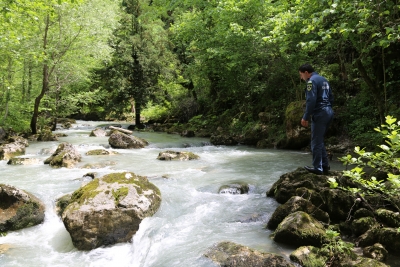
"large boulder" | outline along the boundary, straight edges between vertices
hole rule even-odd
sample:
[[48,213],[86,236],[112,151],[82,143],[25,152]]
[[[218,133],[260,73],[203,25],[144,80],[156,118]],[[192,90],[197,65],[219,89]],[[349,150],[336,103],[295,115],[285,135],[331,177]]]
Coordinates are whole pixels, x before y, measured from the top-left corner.
[[400,214],[399,212],[395,212],[381,208],[381,209],[376,210],[376,212],[375,212],[379,220],[389,227],[400,227]]
[[0,232],[4,232],[17,230],[36,225],[42,223],[44,219],[45,215],[45,207],[43,203],[37,198],[31,194],[23,190],[14,187],[9,185],[0,184]]
[[116,243],[129,241],[139,228],[140,222],[145,218],[153,215],[158,209],[160,205],[161,199],[160,191],[154,184],[150,183],[146,177],[138,176],[130,172],[114,173],[95,179],[73,193],[68,205],[62,214],[62,220],[67,230],[70,234],[75,247],[81,250],[90,250],[102,246],[111,245]]
[[398,228],[391,228],[386,227],[382,228],[373,228],[369,230],[358,238],[356,242],[360,247],[365,247],[374,245],[375,243],[379,243],[385,247],[385,249],[391,253],[396,254],[400,253],[400,233]]
[[363,250],[363,255],[368,258],[374,259],[383,262],[385,262],[388,256],[388,252],[381,244],[377,243],[372,246],[365,247]]
[[300,123],[303,114],[305,109],[305,104],[306,106],[305,100],[301,100],[303,101],[298,101],[290,103],[287,107],[285,112],[286,132],[287,141],[284,147],[290,149],[300,149],[309,145],[311,137],[311,133],[309,128],[302,127]]
[[318,194],[321,188],[328,187],[327,177],[323,175],[317,175],[310,173],[302,168],[298,168],[292,172],[286,173],[280,176],[277,182],[275,182],[267,193],[267,197],[274,197],[278,203],[282,204],[288,201],[292,197],[297,195],[296,189],[301,188],[305,188],[309,189]]
[[72,144],[66,143],[64,142],[59,145],[54,153],[48,158],[44,161],[44,164],[48,164],[53,167],[59,168],[61,167],[72,168],[76,163],[81,161],[81,156],[79,152],[77,150]]
[[330,221],[328,214],[312,204],[311,202],[303,198],[298,196],[293,196],[295,197],[290,198],[286,203],[278,207],[274,212],[268,222],[267,227],[270,229],[276,229],[278,226],[288,215],[297,211],[303,211],[311,215],[318,220],[328,225]]
[[[358,209],[359,207],[354,196],[345,191],[340,189],[330,188],[328,181],[329,177],[334,177],[339,181],[346,181],[350,180],[342,177],[340,172],[331,171],[329,176],[312,174],[301,168],[299,168],[294,171],[282,175],[277,182],[275,182],[267,193],[267,197],[274,197],[278,202],[282,204],[289,200],[292,196],[301,196],[306,199],[309,199],[312,204],[322,210],[328,213],[331,221],[335,221],[346,220],[350,212]],[[348,182],[342,186],[345,187],[350,183]]]
[[25,154],[26,148],[28,146],[29,146],[28,142],[25,138],[18,136],[13,136],[9,138],[8,137],[7,143],[0,146],[0,160],[8,160],[14,157],[19,156]]
[[294,265],[288,261],[282,256],[271,253],[265,253],[253,250],[247,247],[231,242],[222,242],[215,245],[206,252],[205,255],[208,259],[209,258],[219,266],[234,267],[264,267],[268,266],[281,267],[294,267]]
[[110,136],[108,141],[109,141],[110,146],[113,148],[127,149],[136,148],[143,148],[148,145],[147,141],[141,138],[133,136],[117,131],[113,131]]
[[160,152],[157,158],[159,160],[164,160],[168,161],[172,160],[183,161],[198,159],[199,159],[199,156],[191,152],[187,152],[181,151],[183,152],[175,151],[162,151],[164,152]]
[[327,238],[325,229],[323,225],[318,221],[310,215],[302,211],[298,211],[289,215],[279,224],[277,228],[273,234],[273,238],[275,242],[284,243],[289,245],[302,246],[307,246],[309,245],[319,247],[323,244],[327,242]]

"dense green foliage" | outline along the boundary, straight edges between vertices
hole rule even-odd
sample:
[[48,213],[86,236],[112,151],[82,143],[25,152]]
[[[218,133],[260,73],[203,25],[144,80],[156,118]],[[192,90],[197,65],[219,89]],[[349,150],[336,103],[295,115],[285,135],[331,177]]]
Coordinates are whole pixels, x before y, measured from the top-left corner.
[[[355,194],[357,194],[361,197],[368,195],[378,196],[387,201],[398,211],[400,211],[400,206],[391,198],[399,196],[400,188],[400,121],[390,116],[386,116],[386,123],[375,129],[381,136],[383,143],[379,145],[380,151],[374,152],[367,152],[364,148],[356,147],[354,151],[356,156],[348,155],[340,159],[346,165],[352,166],[352,169],[343,171],[343,175],[353,181],[356,186],[343,188],[350,191]],[[329,178],[330,185],[334,188],[339,186],[335,178]]]
[[58,0],[22,1],[8,0],[0,3],[0,103],[0,125],[33,132],[40,127],[34,124],[59,117],[75,116],[86,119],[90,113],[97,119],[132,119],[136,114],[136,124],[147,120],[188,122],[192,117],[215,118],[212,122],[234,133],[258,124],[260,111],[271,116],[270,125],[281,133],[286,106],[290,103],[304,98],[303,87],[297,72],[298,66],[306,62],[312,63],[318,72],[329,79],[335,95],[334,109],[336,114],[335,127],[338,133],[347,135],[358,143],[371,147],[378,141],[379,136],[372,131],[374,125],[382,123],[386,115],[399,116],[400,48],[400,5],[397,0],[377,1],[324,0],[320,1],[258,0],[74,0]]

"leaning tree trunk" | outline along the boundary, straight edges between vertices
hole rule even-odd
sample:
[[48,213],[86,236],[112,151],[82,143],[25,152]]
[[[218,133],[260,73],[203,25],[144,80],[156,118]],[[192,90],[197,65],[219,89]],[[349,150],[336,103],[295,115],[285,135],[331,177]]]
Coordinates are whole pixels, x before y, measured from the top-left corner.
[[[42,88],[42,89],[40,93],[35,99],[34,109],[33,112],[30,125],[32,134],[37,134],[37,120],[39,112],[39,108],[41,100],[45,94],[49,87],[49,68],[47,63],[45,62],[43,66]],[[46,18],[46,23],[44,31],[43,44],[43,50],[46,57],[47,40],[47,36],[49,28],[49,26],[50,18],[48,14]]]

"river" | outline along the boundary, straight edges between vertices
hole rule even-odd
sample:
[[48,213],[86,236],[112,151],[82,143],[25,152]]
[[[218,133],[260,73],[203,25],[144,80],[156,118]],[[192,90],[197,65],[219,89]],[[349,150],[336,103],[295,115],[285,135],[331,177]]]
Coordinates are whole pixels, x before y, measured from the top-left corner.
[[[38,158],[44,161],[57,147],[60,142],[72,143],[82,155],[82,162],[72,169],[61,168],[56,170],[45,164],[22,166],[11,166],[5,161],[0,161],[0,183],[12,185],[30,192],[43,201],[46,207],[45,220],[40,225],[9,233],[0,239],[0,267],[45,267],[84,266],[101,267],[105,266],[132,267],[206,267],[215,265],[202,255],[213,245],[222,241],[232,241],[260,251],[277,253],[288,258],[292,249],[276,243],[270,239],[271,231],[265,228],[267,221],[278,205],[274,199],[267,198],[265,193],[281,175],[311,162],[311,155],[306,152],[268,149],[257,149],[246,146],[211,146],[206,138],[184,138],[174,134],[146,132],[134,132],[133,135],[146,139],[150,145],[142,149],[112,149],[120,154],[111,156],[86,156],[85,153],[90,150],[108,147],[108,137],[89,137],[90,132],[103,122],[78,121],[69,129],[55,131],[68,135],[52,142],[31,142],[24,157]],[[62,222],[55,212],[55,200],[60,197],[77,189],[90,179],[84,175],[92,171],[99,175],[122,171],[130,171],[146,177],[160,189],[162,196],[162,204],[155,215],[142,221],[139,229],[130,243],[122,243],[89,251],[80,251],[74,248],[71,239]],[[189,151],[201,156],[199,160],[178,162],[157,160],[158,153],[166,150]],[[241,195],[218,194],[219,187],[234,182],[244,182],[250,184],[250,193]],[[87,164],[99,164],[98,168],[94,169],[81,168]],[[332,169],[340,169],[342,165],[338,162],[332,162]]]

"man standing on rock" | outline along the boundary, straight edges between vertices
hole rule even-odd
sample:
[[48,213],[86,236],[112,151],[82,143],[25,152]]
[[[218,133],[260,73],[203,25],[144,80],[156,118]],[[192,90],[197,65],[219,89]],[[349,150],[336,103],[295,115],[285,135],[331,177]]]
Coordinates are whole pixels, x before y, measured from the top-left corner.
[[327,129],[333,118],[334,113],[332,109],[333,99],[332,91],[327,79],[319,75],[310,64],[303,64],[299,69],[300,78],[307,82],[305,91],[306,95],[306,109],[301,121],[301,125],[307,128],[311,117],[311,148],[313,160],[312,163],[313,167],[307,166],[303,167],[309,172],[320,175],[323,174],[327,174],[330,168],[327,154],[324,143],[324,136]]

